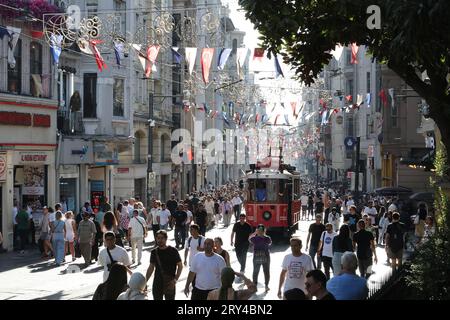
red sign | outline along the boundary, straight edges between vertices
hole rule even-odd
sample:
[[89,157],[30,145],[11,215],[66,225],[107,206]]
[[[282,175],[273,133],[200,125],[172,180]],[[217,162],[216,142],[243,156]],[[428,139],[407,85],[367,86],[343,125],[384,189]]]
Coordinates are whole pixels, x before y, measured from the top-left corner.
[[0,154],[0,181],[2,181],[6,180],[6,171],[7,163],[6,154]]
[[33,126],[36,127],[50,127],[51,125],[50,123],[51,119],[50,115],[37,114],[33,114]]
[[6,111],[0,111],[0,124],[10,125],[31,126],[31,114],[27,113],[10,112]]
[[117,173],[129,173],[129,168],[117,168]]

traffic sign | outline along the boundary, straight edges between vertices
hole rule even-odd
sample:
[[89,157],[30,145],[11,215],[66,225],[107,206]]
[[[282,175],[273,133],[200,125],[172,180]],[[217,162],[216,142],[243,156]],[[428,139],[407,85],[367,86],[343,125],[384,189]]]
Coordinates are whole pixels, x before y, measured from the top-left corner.
[[353,149],[356,143],[356,141],[354,137],[350,136],[345,138],[344,143],[347,149]]

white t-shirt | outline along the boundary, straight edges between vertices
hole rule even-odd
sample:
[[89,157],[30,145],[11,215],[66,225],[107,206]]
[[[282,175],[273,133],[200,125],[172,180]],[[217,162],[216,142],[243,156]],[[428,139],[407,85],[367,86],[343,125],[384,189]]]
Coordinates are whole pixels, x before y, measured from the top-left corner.
[[141,217],[137,216],[139,217],[134,217],[130,220],[129,227],[130,229],[131,227],[131,238],[142,238],[144,235],[144,228],[142,228],[147,226],[145,220]]
[[193,219],[193,215],[191,211],[190,210],[186,210],[187,215],[187,219],[186,224],[188,226],[192,223]]
[[207,212],[208,213],[213,213],[214,211],[214,201],[210,200],[212,201],[205,201],[205,209]]
[[131,217],[132,215],[134,210],[134,206],[133,206],[129,204],[127,207],[128,212]]
[[[119,246],[115,246],[115,248],[109,251],[114,261],[118,262],[122,262],[125,266],[127,266],[131,265],[131,262],[127,252],[125,249]],[[98,262],[99,265],[104,266],[103,281],[104,282],[108,279],[109,273],[107,266],[107,265],[111,263],[111,260],[108,254],[107,249],[105,246],[99,253]]]
[[195,288],[202,290],[211,290],[219,288],[221,285],[221,273],[222,269],[226,266],[225,260],[219,255],[215,253],[211,256],[207,257],[204,252],[200,252],[195,255],[193,259],[191,264],[190,271],[196,273]]
[[321,236],[320,240],[324,242],[323,243],[322,256],[329,257],[333,258],[332,243],[334,238],[337,234],[337,233],[333,231],[331,234],[326,231],[324,231]]
[[153,208],[150,210],[151,218],[151,223],[155,225],[159,224],[158,223],[157,218],[160,214],[161,209],[159,208]]
[[297,257],[293,256],[293,254],[289,254],[284,257],[282,265],[282,270],[287,270],[286,277],[284,285],[284,292],[291,289],[296,288],[300,289],[306,293],[305,287],[305,283],[306,275],[310,270],[313,270],[312,258],[308,255],[303,253],[301,256]]
[[377,214],[376,208],[372,207],[373,208],[365,207],[364,212],[364,214],[368,214],[371,220],[373,226],[375,223],[375,218]]
[[346,204],[347,207],[348,212],[350,210],[350,206],[354,205],[354,200],[352,199],[347,201],[347,206]]
[[242,201],[240,197],[234,197],[231,201],[233,206],[242,204]]
[[307,206],[308,204],[308,196],[304,195],[302,195],[300,199],[301,201],[301,205],[303,206]]
[[169,220],[169,218],[171,215],[170,211],[167,209],[160,211],[160,225],[164,225],[168,224]]
[[390,206],[389,204],[388,211],[394,212],[397,211],[397,207],[393,202]]
[[56,219],[55,214],[57,213],[53,212],[51,213],[49,213],[48,216],[49,222],[54,222]]
[[13,221],[14,225],[17,225],[16,218],[16,217],[18,213],[18,209],[17,207],[13,207]]
[[[204,245],[205,237],[199,235],[199,236],[196,240],[195,238],[191,236],[186,239],[186,241],[185,248],[189,249],[189,265],[190,267],[194,256],[199,252],[197,249],[199,245],[199,241],[200,243],[200,248],[204,248]],[[189,239],[191,239],[190,242],[190,246],[189,243]]]

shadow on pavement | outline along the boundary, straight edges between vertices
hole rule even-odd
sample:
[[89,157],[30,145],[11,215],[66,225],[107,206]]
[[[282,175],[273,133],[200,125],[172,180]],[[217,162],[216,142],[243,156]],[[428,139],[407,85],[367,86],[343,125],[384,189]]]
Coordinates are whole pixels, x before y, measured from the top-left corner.
[[[99,266],[91,269],[84,270],[83,273],[89,274],[92,273],[96,273],[103,270],[103,266]],[[80,267],[85,265],[84,264],[79,267],[82,268]]]
[[45,296],[38,298],[34,299],[37,300],[62,300],[63,297],[68,295],[69,294],[64,294],[64,291],[59,291],[55,293],[50,295]]

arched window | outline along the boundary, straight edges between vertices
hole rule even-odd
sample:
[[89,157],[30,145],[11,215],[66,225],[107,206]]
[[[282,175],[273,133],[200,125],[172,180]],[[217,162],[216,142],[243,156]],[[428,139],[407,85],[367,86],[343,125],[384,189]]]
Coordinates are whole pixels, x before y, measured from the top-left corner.
[[140,133],[138,132],[135,133],[134,150],[134,162],[136,163],[140,163],[141,159],[141,142],[142,138]]
[[16,62],[13,68],[8,62],[8,93],[19,94],[21,93],[22,62],[22,43],[21,39],[18,39],[16,46],[13,53]]

